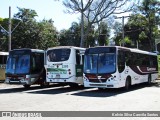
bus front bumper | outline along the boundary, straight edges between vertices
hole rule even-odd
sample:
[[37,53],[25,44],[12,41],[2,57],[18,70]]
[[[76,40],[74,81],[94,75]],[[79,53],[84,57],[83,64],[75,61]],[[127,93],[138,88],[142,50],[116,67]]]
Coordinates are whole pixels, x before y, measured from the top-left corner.
[[96,83],[85,81],[84,82],[84,87],[89,87],[102,88],[120,88],[121,87],[117,81],[108,82],[107,84],[107,82],[103,83]]
[[31,81],[29,80],[22,79],[20,80],[13,79],[15,80],[10,79],[6,79],[5,82],[7,84],[16,84],[27,85],[25,84],[30,85],[31,85]]

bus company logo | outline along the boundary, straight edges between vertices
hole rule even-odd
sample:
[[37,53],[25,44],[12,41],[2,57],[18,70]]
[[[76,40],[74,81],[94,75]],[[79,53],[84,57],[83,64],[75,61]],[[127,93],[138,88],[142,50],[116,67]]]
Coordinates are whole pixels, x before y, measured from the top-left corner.
[[151,68],[147,67],[147,71],[155,71],[157,69],[155,68]]
[[2,117],[12,117],[11,114],[11,112],[2,112]]
[[97,76],[98,80],[100,80],[102,76]]

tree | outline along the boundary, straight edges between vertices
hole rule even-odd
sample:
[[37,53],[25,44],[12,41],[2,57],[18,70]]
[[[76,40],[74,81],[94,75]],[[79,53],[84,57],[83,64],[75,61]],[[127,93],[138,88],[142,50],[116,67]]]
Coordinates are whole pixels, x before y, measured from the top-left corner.
[[1,25],[0,30],[0,51],[8,51],[8,30],[7,32],[8,28],[8,20],[10,19],[6,18],[2,19],[4,18],[0,18],[0,27]]
[[68,30],[61,30],[59,36],[59,41],[61,46],[78,46],[76,47],[80,46],[80,26],[77,22],[73,22],[71,26]]
[[[152,51],[151,47],[150,47],[148,34],[149,32],[148,26],[148,22],[146,17],[140,14],[134,14],[130,15],[130,17],[128,21],[124,27],[124,34],[126,38],[127,36],[129,40],[131,40],[130,44],[126,43],[126,40],[125,42],[125,46],[128,47],[132,47],[137,48],[148,51]],[[122,43],[118,43],[120,42],[122,38],[121,25],[117,23],[115,26],[118,26],[116,27],[121,29],[116,29],[116,36],[114,38],[116,45],[120,45]],[[153,29],[153,33],[151,33],[155,36],[158,36],[159,32],[158,28],[156,25]],[[147,46],[149,47],[146,47]]]
[[[22,48],[46,49],[49,47],[53,47],[59,45],[58,39],[57,32],[56,28],[54,27],[52,19],[48,20],[45,20],[45,19],[39,22],[38,22],[33,18],[37,15],[35,11],[34,10],[30,10],[23,8],[24,9],[19,8],[20,11],[16,14],[15,14],[13,19],[12,20],[12,26],[17,28],[12,32],[12,47],[13,49]],[[1,22],[5,28],[6,30],[7,28],[8,19],[3,19],[3,21]],[[4,31],[0,31],[0,36],[1,34],[3,38],[6,38],[7,36]],[[2,45],[3,49],[7,49],[7,47]],[[7,43],[9,42],[5,42],[5,45],[9,44]],[[26,10],[28,15],[26,16],[24,15],[26,15]],[[17,26],[18,23],[18,27],[16,27]],[[35,14],[32,14],[33,13]]]
[[[154,41],[155,43],[155,38],[158,37],[159,32],[158,28],[158,24],[160,19],[159,12],[160,2],[159,2],[155,0],[144,0],[135,10],[133,14],[131,14],[127,23],[124,27],[125,36],[129,38],[130,41],[131,39],[131,46],[129,45],[131,47],[137,47],[137,48],[149,51],[153,51],[155,48]],[[117,28],[121,28],[119,27],[116,28],[117,34],[117,35],[115,38],[117,44],[120,39],[121,39],[122,32],[117,29]],[[125,46],[128,46],[126,43]],[[116,24],[115,26],[117,26]],[[146,47],[147,46],[149,47]]]
[[114,35],[113,40],[115,41],[115,45],[120,46],[122,41],[122,31],[123,27],[122,29],[122,24],[118,22],[115,22],[112,27],[114,30]]
[[27,21],[31,19],[35,19],[36,16],[38,16],[35,10],[30,9],[22,8],[17,7],[19,11],[18,13],[14,15],[14,18],[16,18],[20,19],[24,21]]
[[132,45],[131,46],[135,48],[144,49],[142,50],[147,50],[147,49],[150,50],[150,47],[149,47],[146,49],[147,48],[143,46],[146,46],[148,43],[148,38],[144,35],[146,35],[147,26],[147,22],[145,17],[142,15],[138,14],[134,15],[135,14],[131,15],[127,23],[124,28],[125,34],[125,36],[129,37],[131,39],[132,43]]
[[[63,0],[63,4],[68,8],[68,12],[71,13],[76,12],[80,12],[81,14],[81,42],[80,46],[83,47],[84,47],[84,43],[85,39],[89,33],[89,32],[92,27],[92,25],[101,21],[102,21],[108,17],[113,14],[119,14],[123,11],[117,11],[119,12],[115,11],[120,8],[126,4],[126,3],[131,0],[109,0],[111,1],[103,0],[90,0],[86,1],[82,0],[73,0],[69,1],[67,0]],[[88,23],[87,26],[87,28],[84,34],[84,17],[85,17]]]
[[98,41],[100,46],[107,45],[108,45],[108,42],[106,41],[109,41],[109,36],[110,30],[107,24],[107,22],[100,22],[100,24],[99,24],[97,29],[98,35],[97,33],[98,37],[97,35]]
[[155,38],[156,36],[154,32],[156,28],[160,21],[160,1],[156,0],[143,0],[142,4],[139,6],[138,7],[138,11],[135,13],[139,12],[137,13],[140,13],[146,17],[146,19],[148,28],[147,32],[148,31],[147,35],[149,40],[149,44],[151,49],[151,51],[155,50]]
[[50,47],[53,47],[59,45],[58,37],[57,33],[58,33],[56,29],[53,25],[53,23],[52,19],[48,20],[44,20],[46,19],[42,20],[42,21],[38,23],[38,31],[36,31],[38,35],[37,34],[37,39],[35,40],[37,40],[35,44],[35,45],[39,45],[34,47],[38,48],[45,49],[46,49]]
[[[80,24],[76,22],[73,22],[70,28],[66,30],[64,29],[60,31],[59,36],[59,41],[61,46],[75,46],[79,47],[80,45],[81,36],[80,35],[81,27],[80,29]],[[90,46],[94,46],[95,44],[96,30],[92,29],[90,29],[90,31],[88,35],[84,44],[86,44],[84,45],[88,47]],[[86,27],[83,28],[86,29]]]
[[72,11],[68,10],[69,13],[74,12],[80,12],[81,14],[81,39],[80,46],[83,47],[84,47],[84,12],[88,9],[91,4],[92,4],[93,0],[90,0],[86,1],[86,3],[82,0],[81,1],[73,0],[72,1],[64,0],[63,3],[67,8],[72,9],[70,10]]

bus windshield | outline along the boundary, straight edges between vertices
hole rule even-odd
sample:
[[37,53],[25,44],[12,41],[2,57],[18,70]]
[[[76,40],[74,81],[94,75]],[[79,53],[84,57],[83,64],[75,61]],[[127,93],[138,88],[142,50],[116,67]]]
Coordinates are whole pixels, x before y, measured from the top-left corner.
[[108,50],[106,51],[99,49],[96,53],[94,49],[92,53],[92,51],[90,52],[87,51],[86,55],[85,53],[84,68],[84,73],[100,74],[108,73],[112,73],[115,72],[116,68],[116,58],[115,51],[113,52],[109,52]]
[[47,53],[47,57],[49,62],[54,62],[67,61],[69,59],[70,53],[71,50],[69,49],[51,49],[53,50],[48,50]]
[[7,63],[6,73],[15,74],[25,74],[29,73],[30,67],[30,55],[28,54],[18,54],[20,55],[16,54],[13,54],[9,55],[9,57]]

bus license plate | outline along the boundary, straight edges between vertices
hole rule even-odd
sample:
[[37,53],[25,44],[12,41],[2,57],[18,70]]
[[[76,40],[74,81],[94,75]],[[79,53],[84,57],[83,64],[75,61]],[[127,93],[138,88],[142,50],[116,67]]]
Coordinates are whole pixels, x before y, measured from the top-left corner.
[[57,73],[55,78],[60,78],[60,75],[58,74]]

